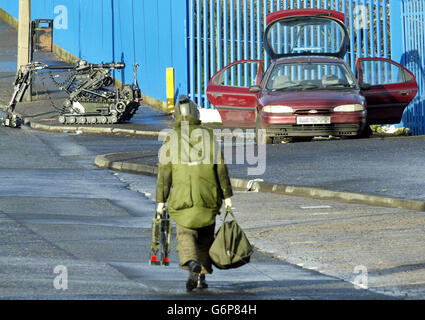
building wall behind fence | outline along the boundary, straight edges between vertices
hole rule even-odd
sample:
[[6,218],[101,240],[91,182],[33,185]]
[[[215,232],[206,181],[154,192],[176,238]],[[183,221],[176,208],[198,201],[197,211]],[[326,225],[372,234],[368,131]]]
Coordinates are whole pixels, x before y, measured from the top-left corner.
[[350,37],[350,49],[346,56],[346,60],[354,70],[356,58],[374,56],[390,58],[391,54],[389,10],[389,0],[188,0],[188,12],[189,30],[188,34],[189,58],[189,90],[191,95],[197,103],[207,108],[211,107],[206,98],[206,89],[210,78],[220,69],[235,60],[264,59],[266,69],[269,61],[262,46],[266,15],[275,11],[287,9],[310,8],[321,8],[342,11],[345,15]]
[[[93,63],[116,61],[123,61],[127,64],[125,71],[114,71],[114,76],[119,80],[126,83],[133,83],[133,66],[136,61],[140,66],[138,70],[138,81],[143,93],[151,97],[164,101],[166,100],[166,67],[174,67],[176,75],[175,89],[177,94],[182,93],[187,93],[188,71],[187,65],[186,30],[186,0],[162,0],[158,1],[144,0],[32,0],[31,19],[34,20],[39,18],[54,19],[54,43],[75,56]],[[18,19],[19,0],[0,0],[0,7],[16,19]]]

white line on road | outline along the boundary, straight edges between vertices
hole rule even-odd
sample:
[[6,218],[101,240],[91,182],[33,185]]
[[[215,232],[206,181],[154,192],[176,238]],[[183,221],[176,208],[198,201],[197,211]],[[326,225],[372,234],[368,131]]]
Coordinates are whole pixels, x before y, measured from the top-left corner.
[[331,206],[325,205],[323,206],[302,206],[299,208],[304,209],[325,209],[332,208]]

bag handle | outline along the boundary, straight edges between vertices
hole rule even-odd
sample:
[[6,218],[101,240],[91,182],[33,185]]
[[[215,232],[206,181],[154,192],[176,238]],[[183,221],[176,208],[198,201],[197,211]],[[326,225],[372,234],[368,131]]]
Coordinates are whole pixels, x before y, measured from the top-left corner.
[[226,207],[226,210],[225,214],[223,218],[223,222],[225,221],[229,213],[232,216],[233,220],[237,221],[236,220],[236,219],[232,210],[231,207]]

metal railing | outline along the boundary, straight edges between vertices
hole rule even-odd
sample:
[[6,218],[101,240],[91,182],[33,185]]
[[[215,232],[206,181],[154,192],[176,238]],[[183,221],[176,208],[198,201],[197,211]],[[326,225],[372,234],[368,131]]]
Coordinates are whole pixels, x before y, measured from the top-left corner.
[[418,94],[405,111],[403,117],[403,124],[408,127],[413,135],[425,135],[425,45],[425,0],[401,0],[401,10],[403,33],[403,47],[402,64],[404,65],[415,74],[419,88]]

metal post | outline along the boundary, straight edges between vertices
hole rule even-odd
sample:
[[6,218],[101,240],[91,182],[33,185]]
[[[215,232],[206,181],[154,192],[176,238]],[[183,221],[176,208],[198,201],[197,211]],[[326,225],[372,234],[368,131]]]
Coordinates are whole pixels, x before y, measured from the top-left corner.
[[[30,37],[31,15],[31,0],[19,0],[19,10],[18,33],[18,52],[17,69],[19,70],[20,66],[28,64],[30,61]],[[31,101],[31,85],[30,85],[25,96],[25,101]]]
[[174,68],[171,67],[166,69],[166,95],[167,99],[168,111],[170,113],[174,110],[175,104],[174,106],[175,96],[175,85]]
[[[404,34],[403,33],[403,18],[401,12],[401,1],[390,1],[390,12],[391,34],[392,39],[391,44],[391,59],[397,62],[402,63],[401,59],[403,54],[403,47],[404,43],[401,44]],[[384,15],[386,14],[385,7],[383,9]],[[384,34],[384,38],[388,36],[388,34]]]
[[[403,23],[402,8],[402,1],[390,1],[390,19],[391,41],[391,59],[397,62],[403,63],[402,58],[405,47],[404,36],[405,35],[403,31],[404,27]],[[384,17],[386,14],[387,10],[385,6],[382,9]],[[403,116],[400,126],[405,126],[404,122],[405,118]],[[384,31],[384,38],[388,37],[388,33]],[[409,114],[409,107],[408,107],[405,113]],[[388,29],[384,25],[384,30]],[[380,50],[377,51],[380,53]],[[385,24],[385,18],[384,21]],[[386,52],[383,53],[386,54]]]

